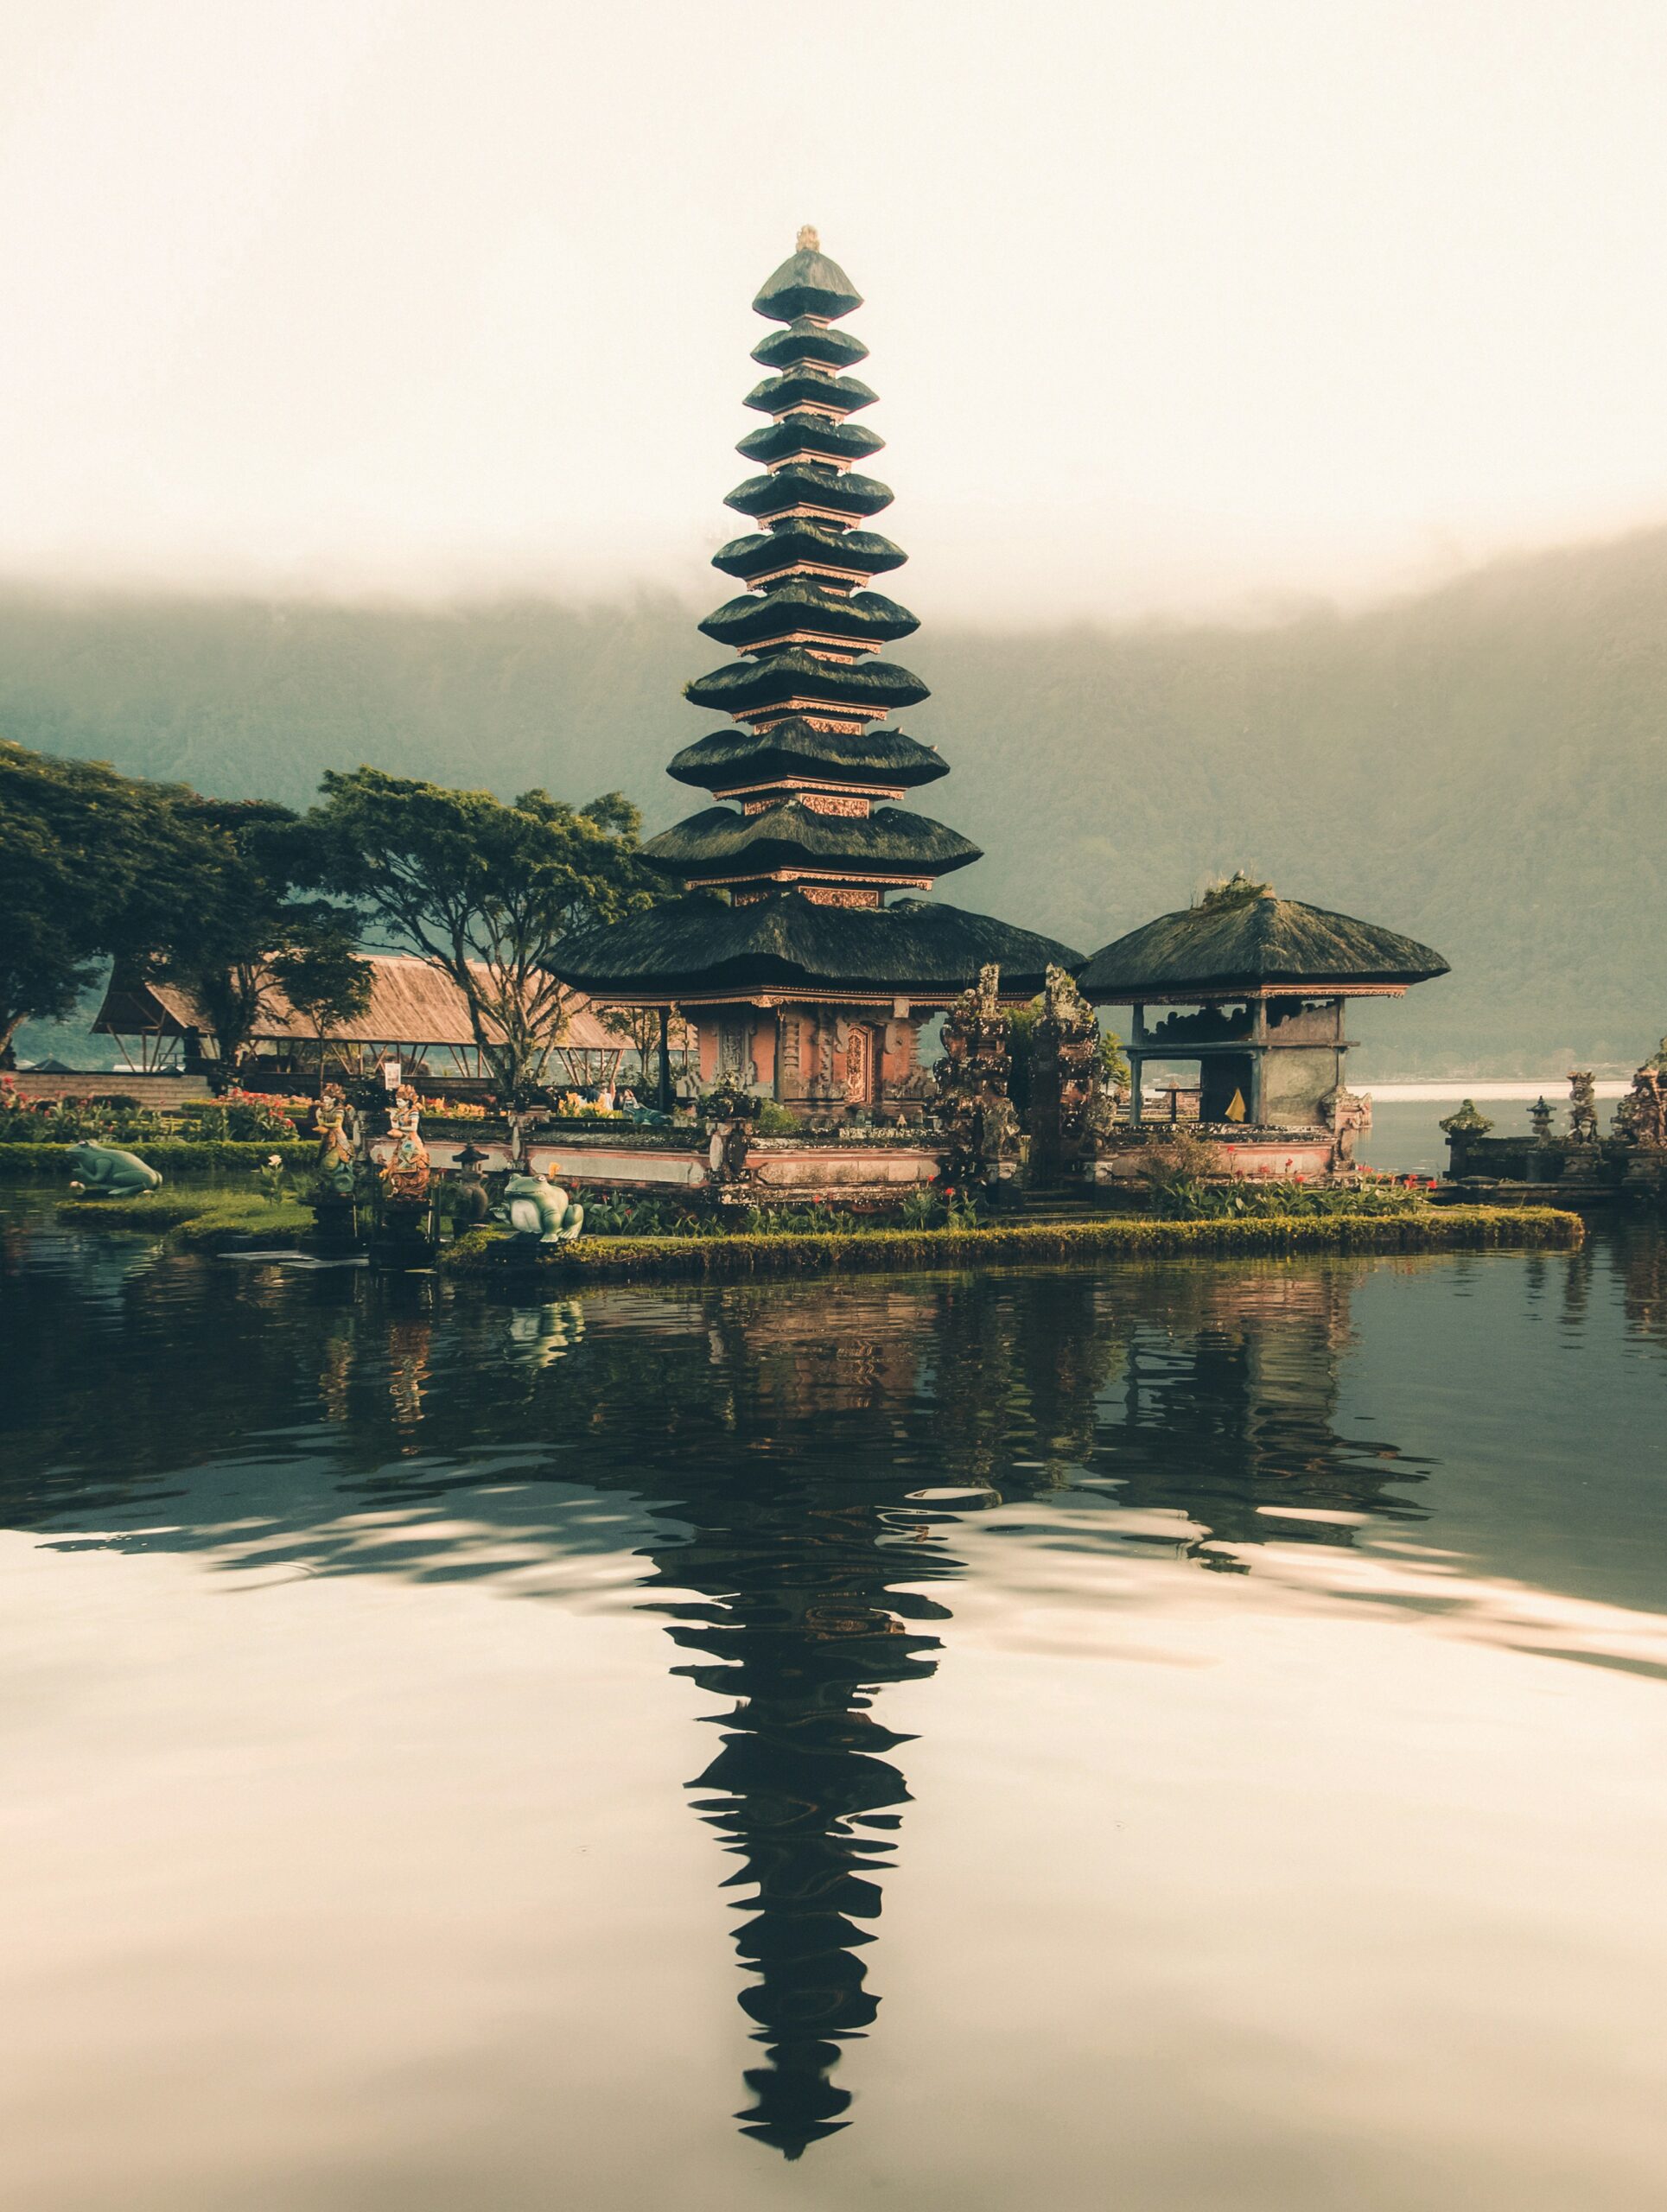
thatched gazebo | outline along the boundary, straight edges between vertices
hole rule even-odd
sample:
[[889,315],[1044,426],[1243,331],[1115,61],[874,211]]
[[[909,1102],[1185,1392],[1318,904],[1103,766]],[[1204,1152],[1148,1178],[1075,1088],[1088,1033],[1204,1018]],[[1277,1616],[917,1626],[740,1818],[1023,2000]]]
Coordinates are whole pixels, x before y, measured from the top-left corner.
[[1338,1131],[1346,1103],[1345,1008],[1352,998],[1403,995],[1409,987],[1446,973],[1449,963],[1429,947],[1379,925],[1276,895],[1271,887],[1238,875],[1187,908],[1158,918],[1101,949],[1078,971],[1079,986],[1091,1002],[1132,1007],[1129,1056],[1133,1073],[1133,1120],[1142,1119],[1142,1066],[1152,1061],[1198,1063],[1199,1122],[1228,1130]]

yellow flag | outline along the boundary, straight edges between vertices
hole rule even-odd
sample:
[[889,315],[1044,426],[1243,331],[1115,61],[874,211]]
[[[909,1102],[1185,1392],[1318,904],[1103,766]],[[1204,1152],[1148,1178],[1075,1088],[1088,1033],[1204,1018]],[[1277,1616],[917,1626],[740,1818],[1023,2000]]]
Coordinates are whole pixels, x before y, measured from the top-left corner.
[[1225,1118],[1233,1122],[1242,1122],[1246,1117],[1247,1109],[1241,1092],[1236,1089],[1232,1097],[1225,1109]]

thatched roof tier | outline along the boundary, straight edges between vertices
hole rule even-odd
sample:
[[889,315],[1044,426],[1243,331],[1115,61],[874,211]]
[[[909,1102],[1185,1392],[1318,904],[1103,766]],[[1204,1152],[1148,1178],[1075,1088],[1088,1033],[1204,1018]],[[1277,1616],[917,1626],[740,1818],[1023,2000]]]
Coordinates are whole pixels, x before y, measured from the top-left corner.
[[844,664],[794,646],[756,660],[737,660],[685,686],[685,696],[693,705],[735,715],[767,711],[789,701],[808,701],[858,708],[877,717],[920,702],[930,695],[926,684],[898,664],[870,658]]
[[885,440],[863,423],[835,420],[814,412],[799,410],[750,432],[738,442],[735,450],[748,460],[764,465],[778,464],[798,457],[848,462],[860,461],[884,448]]
[[1447,972],[1449,964],[1429,947],[1379,926],[1275,895],[1267,887],[1229,885],[1188,909],[1165,915],[1117,940],[1093,955],[1079,971],[1078,982],[1087,998],[1104,1004],[1305,994],[1393,992]]
[[854,470],[882,441],[845,419],[875,399],[868,385],[841,372],[867,350],[828,327],[861,300],[809,230],[757,297],[759,311],[786,325],[754,348],[770,374],[748,396],[748,406],[776,420],[741,441],[741,454],[767,469],[729,494],[729,505],[769,524],[722,546],[713,565],[752,589],[718,607],[700,627],[741,658],[689,683],[685,696],[754,728],[715,731],[676,754],[672,776],[754,811],[714,804],[646,843],[642,858],[685,885],[733,887],[735,906],[697,897],[595,932],[571,951],[572,972],[607,976],[610,995],[644,1003],[782,988],[841,1000],[868,989],[945,1003],[993,960],[1008,969],[1018,995],[1034,995],[1048,963],[1071,964],[1076,957],[1053,942],[994,920],[910,900],[888,910],[879,903],[888,892],[923,886],[978,857],[978,847],[943,824],[893,805],[894,798],[947,772],[938,753],[895,729],[863,728],[928,696],[919,678],[877,652],[919,626],[911,612],[864,586],[906,560],[901,548],[857,524],[891,500],[888,488]]
[[882,644],[904,637],[919,627],[918,617],[895,601],[876,592],[843,593],[805,578],[790,576],[763,594],[747,594],[727,601],[697,626],[702,632],[723,645],[747,651],[805,635],[848,639],[859,644]]
[[739,883],[788,868],[885,881],[933,877],[981,858],[981,848],[938,822],[894,806],[881,806],[864,815],[825,813],[788,796],[749,816],[722,805],[706,809],[645,843],[639,855],[652,868],[676,877]]
[[[454,981],[423,961],[411,956],[377,955],[366,958],[372,978],[369,1004],[363,1014],[331,1026],[328,1033],[332,1042],[406,1048],[470,1046],[475,1042],[467,1001]],[[96,1033],[119,1035],[179,1035],[211,1031],[213,1023],[188,992],[178,986],[118,969],[92,1027]],[[314,1039],[315,1033],[275,984],[269,984],[251,1034],[255,1044]],[[583,1049],[617,1049],[619,1039],[604,1029],[585,998],[569,992],[563,996],[567,1027],[562,1042]],[[501,1041],[496,1024],[486,1025],[489,1041]]]
[[734,728],[721,728],[678,752],[669,765],[669,773],[682,782],[716,791],[737,792],[795,778],[811,783],[913,788],[946,775],[949,767],[936,750],[894,728],[878,728],[860,732],[821,730],[800,717],[792,717],[758,734]]
[[820,407],[843,417],[875,403],[878,395],[859,378],[822,375],[808,368],[794,369],[761,381],[746,396],[744,405],[776,417],[800,406]]
[[819,905],[795,892],[737,906],[697,894],[662,906],[571,942],[563,956],[563,977],[604,1002],[714,1002],[728,996],[855,998],[863,994],[945,1005],[976,982],[982,965],[1000,964],[1002,997],[1024,1001],[1042,988],[1048,964],[1074,968],[1082,956],[1055,941],[990,918],[931,901],[901,898],[888,907],[856,909]]
[[810,316],[799,316],[783,328],[770,331],[751,351],[751,359],[776,372],[802,361],[814,362],[837,370],[846,368],[868,357],[869,348],[854,334],[830,327]]
[[797,507],[812,507],[854,516],[871,516],[892,503],[894,495],[888,486],[870,477],[817,463],[795,461],[774,472],[748,479],[725,496],[724,505],[745,515],[762,517],[781,514]]
[[863,304],[862,297],[840,266],[821,252],[813,231],[801,232],[801,247],[771,274],[752,303],[756,313],[774,321],[786,323],[807,315],[835,321]]
[[793,520],[770,532],[748,535],[725,543],[713,557],[713,566],[743,581],[771,575],[802,563],[849,573],[862,579],[902,566],[908,556],[885,537],[864,531],[843,531],[836,525],[809,520]]

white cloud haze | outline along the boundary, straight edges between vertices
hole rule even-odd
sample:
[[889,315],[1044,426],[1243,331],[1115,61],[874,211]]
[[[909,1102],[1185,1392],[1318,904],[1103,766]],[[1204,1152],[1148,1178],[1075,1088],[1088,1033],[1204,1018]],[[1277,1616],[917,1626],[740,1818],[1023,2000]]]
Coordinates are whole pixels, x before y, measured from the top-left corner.
[[919,612],[997,618],[1107,617],[1394,587],[1496,550],[1667,515],[1667,298],[1662,281],[1667,10],[1656,0],[1115,0],[1016,8],[1004,0],[848,0],[836,11],[649,0],[0,0],[0,573],[18,579],[356,594],[616,589],[634,582],[713,594],[703,556],[742,525],[719,502],[740,475],[754,289],[810,220],[862,290],[893,531],[913,556],[897,588]]

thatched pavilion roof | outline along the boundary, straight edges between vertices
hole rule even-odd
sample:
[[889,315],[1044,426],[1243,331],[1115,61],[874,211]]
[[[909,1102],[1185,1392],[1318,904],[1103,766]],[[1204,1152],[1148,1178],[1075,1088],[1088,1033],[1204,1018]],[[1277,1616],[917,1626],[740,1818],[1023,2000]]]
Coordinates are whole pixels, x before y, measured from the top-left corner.
[[601,1001],[705,999],[794,988],[815,995],[852,995],[863,991],[945,1003],[976,981],[982,964],[1000,963],[1002,997],[1029,998],[1042,988],[1047,966],[1075,967],[1082,957],[1058,942],[989,918],[932,901],[904,897],[882,908],[848,908],[818,904],[796,892],[735,906],[704,893],[671,901],[572,941],[563,960],[563,978]]
[[1291,992],[1397,990],[1447,972],[1449,963],[1429,947],[1378,925],[1275,895],[1270,887],[1236,879],[1189,908],[1165,915],[1101,948],[1078,971],[1079,986],[1091,1001],[1115,1003]]
[[[466,1002],[455,983],[428,963],[411,956],[370,955],[372,983],[366,1013],[329,1029],[332,1041],[409,1047],[473,1046],[474,1039]],[[212,1026],[189,995],[176,985],[117,972],[92,1028],[98,1033],[136,1036],[207,1032]],[[576,992],[565,993],[568,1027],[561,1044],[576,1049],[618,1051],[620,1040],[604,1029],[587,998]],[[315,1032],[276,988],[254,1030],[252,1042],[312,1040]]]

